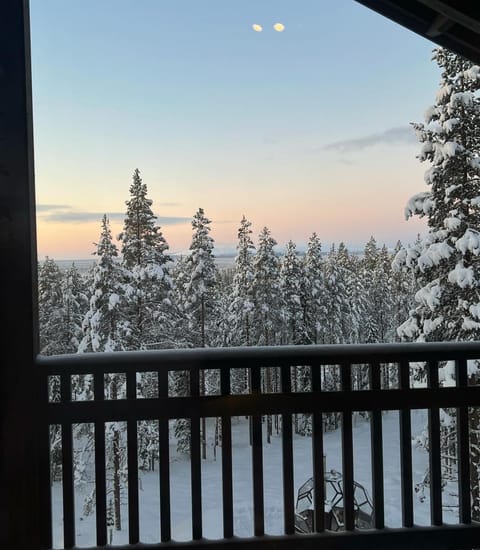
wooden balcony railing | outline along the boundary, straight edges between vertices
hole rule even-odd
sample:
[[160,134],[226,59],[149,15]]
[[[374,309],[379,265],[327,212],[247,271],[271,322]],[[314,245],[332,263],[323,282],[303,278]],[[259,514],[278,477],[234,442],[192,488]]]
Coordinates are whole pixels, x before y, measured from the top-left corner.
[[[107,510],[105,448],[105,424],[111,422],[126,423],[128,475],[128,529],[129,545],[140,545],[137,428],[140,421],[151,420],[158,422],[160,495],[159,523],[161,527],[158,544],[145,546],[164,548],[177,545],[206,548],[241,544],[254,548],[436,548],[473,548],[480,543],[480,525],[472,520],[470,476],[469,407],[480,407],[480,386],[470,384],[467,371],[468,360],[480,359],[480,343],[440,343],[436,344],[401,344],[212,349],[75,355],[38,358],[38,368],[45,405],[42,444],[43,543],[46,548],[52,548],[52,509],[49,435],[51,426],[61,426],[63,513],[63,546],[70,549],[77,544],[74,506],[73,425],[89,423],[94,425],[96,544],[101,547],[107,544]],[[191,542],[179,544],[172,540],[171,509],[172,484],[168,451],[169,420],[180,418],[191,419]],[[201,418],[220,417],[222,427],[221,480],[223,540],[209,541],[203,539],[201,455]],[[235,537],[232,479],[232,417],[251,417],[251,446],[254,536],[248,539]],[[314,533],[306,535],[295,534],[295,501],[292,414],[311,413],[313,432],[312,436],[314,493]],[[280,415],[282,422],[283,513],[284,531],[283,536],[265,536],[262,419],[263,415]],[[324,528],[323,416],[332,412],[341,415],[341,435],[344,505],[344,531],[335,534]],[[374,527],[368,530],[356,530],[354,515],[354,458],[352,416],[353,411],[370,411],[372,494],[374,509]],[[382,442],[382,411],[399,411],[402,528],[385,528],[384,509],[384,476]],[[430,527],[414,526],[411,414],[412,409],[428,410]],[[440,436],[440,408],[456,409],[456,432],[458,483],[458,525],[444,525],[442,515],[442,482]],[[93,375],[93,400],[72,402],[71,375]],[[126,382],[126,399],[105,400],[105,375],[109,373],[122,373]],[[137,397],[137,373],[154,372],[158,374],[158,395],[148,399]],[[189,396],[171,397],[168,391],[169,371],[189,371]],[[312,391],[299,393],[291,390],[291,366],[309,366]],[[218,395],[202,395],[200,372],[207,369],[218,369],[220,382]],[[239,368],[249,370],[249,393],[234,396],[231,391],[231,372]],[[359,391],[353,388],[351,374],[353,365],[367,365],[370,373],[369,390]],[[321,368],[326,365],[336,365],[340,375],[340,387],[333,391],[322,389]],[[274,393],[262,392],[261,368],[277,368],[281,387]],[[427,387],[410,387],[411,365],[423,361],[428,375]],[[455,386],[443,387],[438,382],[439,365],[455,360]],[[399,374],[396,387],[384,387],[381,381],[381,365],[392,364]],[[55,403],[48,399],[48,381],[53,375],[60,381],[61,396]]]

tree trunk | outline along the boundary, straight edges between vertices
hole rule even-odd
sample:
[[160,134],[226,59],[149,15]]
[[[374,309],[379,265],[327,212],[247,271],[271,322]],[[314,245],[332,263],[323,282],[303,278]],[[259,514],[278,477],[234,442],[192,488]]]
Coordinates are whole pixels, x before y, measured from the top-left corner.
[[120,432],[116,429],[114,433],[113,444],[113,482],[114,502],[115,524],[115,529],[120,532],[121,528],[121,492],[120,469]]
[[[291,373],[293,374],[292,379],[292,389],[294,393],[298,392],[298,367],[293,367],[293,369],[291,369]],[[293,416],[294,420],[294,433],[297,434],[299,433],[299,429],[298,414],[296,413],[295,412]]]
[[[201,417],[201,447],[202,459],[206,460],[207,456],[206,443],[206,421],[205,417]],[[206,345],[205,330],[205,299],[202,294],[201,301],[201,346],[203,349]],[[201,395],[206,395],[205,371],[200,371],[200,391]]]
[[[252,393],[251,373],[251,369],[247,367],[246,371],[247,375],[247,383],[248,393]],[[253,444],[252,420],[252,418],[250,415],[248,418],[247,416],[249,423],[249,443],[251,447]]]
[[[121,460],[120,453],[120,433],[117,426],[114,424],[114,432],[112,444],[113,449],[113,485],[114,507],[114,514],[115,530],[121,531],[121,487],[120,472]],[[112,375],[110,383],[111,389],[111,399],[116,400],[118,396],[117,379],[116,375]]]
[[[271,444],[272,428],[272,417],[271,415],[267,415],[267,443]],[[266,392],[269,393],[271,392],[271,368],[267,367],[265,372],[266,378]]]
[[[201,428],[200,426],[201,434],[200,433],[201,440],[201,451],[202,459],[206,460],[207,456],[206,433],[206,418],[202,417],[200,420]],[[201,370],[200,373],[200,394],[204,396],[206,392],[205,375],[205,371]]]
[[203,295],[202,294],[201,301],[201,317],[200,321],[201,327],[201,347],[205,347],[206,346],[205,327],[205,299]]

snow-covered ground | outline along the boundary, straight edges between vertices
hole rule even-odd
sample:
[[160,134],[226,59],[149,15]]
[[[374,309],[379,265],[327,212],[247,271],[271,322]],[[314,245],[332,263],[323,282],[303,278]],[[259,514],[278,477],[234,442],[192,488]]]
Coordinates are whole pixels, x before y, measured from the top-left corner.
[[[248,422],[244,419],[234,419],[232,428],[233,450],[234,504],[235,534],[239,536],[253,536],[251,451],[248,438]],[[401,526],[400,463],[398,413],[390,412],[383,415],[385,498],[385,518],[387,527]],[[267,534],[283,534],[283,515],[281,435],[274,435],[271,444],[264,444],[264,472],[265,530]],[[178,541],[191,539],[190,475],[190,462],[188,457],[178,456],[175,450],[175,442],[172,438],[170,448],[172,527],[173,538]],[[210,441],[207,460],[202,462],[203,526],[205,538],[214,539],[222,537],[221,449],[217,449],[217,459],[213,460],[213,447]],[[140,534],[142,542],[158,542],[160,537],[159,518],[159,471],[140,473]],[[354,424],[354,479],[364,485],[371,495],[370,424],[357,417]],[[295,490],[312,475],[312,455],[311,438],[294,435],[294,462]],[[84,516],[82,512],[84,492],[76,490],[76,530],[78,547],[95,545],[95,515]],[[327,459],[327,469],[342,470],[340,430],[324,434],[324,447]],[[61,500],[61,483],[55,483],[53,489],[54,518],[53,522],[55,547],[63,547]],[[451,482],[445,486],[443,493],[444,504],[448,506],[444,510],[444,522],[457,523],[455,503],[456,484]],[[430,509],[427,489],[422,503],[418,494],[414,494],[415,524],[430,525]],[[413,447],[413,472],[415,485],[423,480],[429,457],[423,450]],[[128,543],[128,510],[125,502],[122,506],[122,531],[113,531],[113,544]],[[423,431],[426,420],[426,411],[412,411],[412,432],[415,436]]]

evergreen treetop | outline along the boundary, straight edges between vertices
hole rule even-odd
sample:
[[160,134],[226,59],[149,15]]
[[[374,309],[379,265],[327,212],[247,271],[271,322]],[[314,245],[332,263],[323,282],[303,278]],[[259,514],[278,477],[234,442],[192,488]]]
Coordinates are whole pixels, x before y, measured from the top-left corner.
[[480,300],[478,296],[480,281],[480,134],[480,68],[448,50],[441,48],[434,51],[434,59],[442,70],[440,87],[435,104],[426,111],[425,123],[413,124],[422,147],[418,159],[431,164],[424,174],[429,190],[413,196],[406,206],[407,219],[414,215],[427,218],[428,231],[425,237],[397,254],[395,264],[397,268],[412,269],[419,285],[415,298],[417,304],[407,320],[398,330],[402,338],[422,341],[449,340],[470,340],[480,338]]
[[149,264],[162,265],[171,259],[165,253],[169,247],[160,229],[156,224],[157,219],[152,210],[152,200],[147,197],[147,186],[141,179],[139,169],[134,170],[132,183],[130,187],[130,199],[126,201],[127,209],[123,232],[118,236],[122,243],[122,254],[124,266],[130,269],[139,266],[145,266]]

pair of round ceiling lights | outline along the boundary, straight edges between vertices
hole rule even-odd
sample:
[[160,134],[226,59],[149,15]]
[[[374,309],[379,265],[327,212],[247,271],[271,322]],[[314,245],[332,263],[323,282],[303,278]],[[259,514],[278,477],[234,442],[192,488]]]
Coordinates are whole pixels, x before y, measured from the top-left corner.
[[[282,32],[285,30],[285,26],[281,23],[276,23],[273,25],[273,29],[277,32]],[[252,27],[252,29],[256,32],[261,32],[263,31],[263,27],[261,25],[257,24],[253,24]]]

